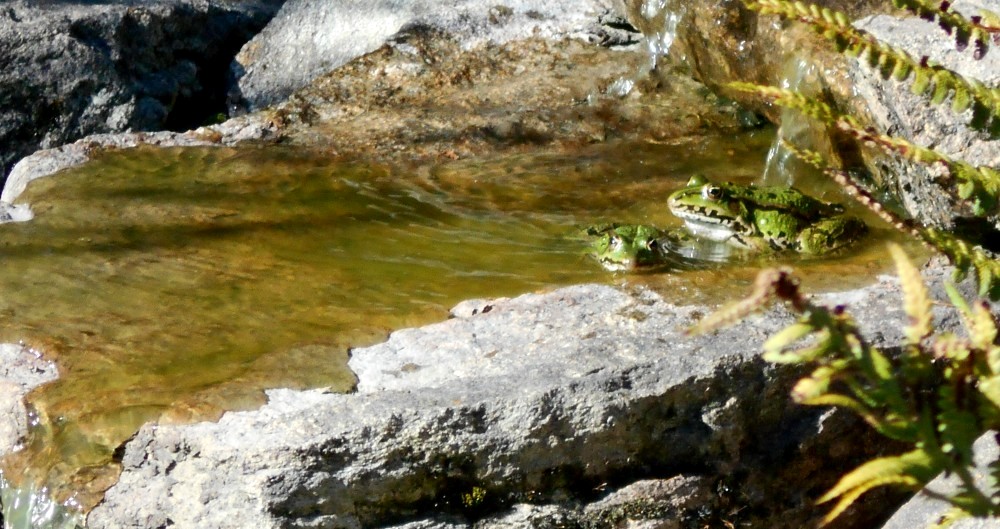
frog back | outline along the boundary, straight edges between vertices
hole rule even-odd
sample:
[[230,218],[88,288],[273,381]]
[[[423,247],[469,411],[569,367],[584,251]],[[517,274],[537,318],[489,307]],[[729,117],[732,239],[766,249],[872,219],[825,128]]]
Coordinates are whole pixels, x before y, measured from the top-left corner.
[[734,196],[744,198],[753,203],[756,208],[783,212],[803,219],[807,221],[812,221],[844,213],[844,208],[839,204],[825,202],[807,195],[793,187],[771,186],[757,186],[752,184],[748,186],[743,186],[726,183],[727,192]]

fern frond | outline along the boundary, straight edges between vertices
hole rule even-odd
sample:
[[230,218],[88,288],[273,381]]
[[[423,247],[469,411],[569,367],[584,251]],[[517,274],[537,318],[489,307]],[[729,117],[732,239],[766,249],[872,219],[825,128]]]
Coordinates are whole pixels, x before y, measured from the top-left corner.
[[892,484],[917,489],[936,475],[941,469],[927,453],[921,450],[916,450],[897,456],[878,458],[865,463],[841,478],[835,486],[817,501],[821,504],[839,498],[837,504],[824,518],[821,525],[826,525],[838,516],[864,493],[876,487]]
[[964,509],[957,507],[950,507],[945,513],[940,516],[936,522],[926,529],[945,529],[962,519],[968,518],[972,515]]
[[977,349],[984,350],[988,350],[996,346],[996,342],[998,331],[997,326],[997,322],[987,303],[981,300],[973,304],[972,311],[972,318],[968,325],[968,331],[971,342]]
[[980,248],[973,246],[953,235],[944,231],[932,228],[922,228],[922,237],[925,241],[937,250],[947,256],[956,267],[956,271],[959,277],[965,276],[971,268],[975,270],[980,296],[995,299],[1000,298],[1000,285],[997,281],[1000,276],[1000,262],[993,259]]
[[890,154],[898,155],[914,163],[939,166],[945,169],[956,185],[956,197],[969,203],[974,214],[981,217],[997,212],[998,207],[997,198],[1000,194],[1000,171],[986,166],[978,167],[959,160],[952,159],[933,150],[912,143],[903,139],[881,134],[865,128],[852,116],[838,113],[825,103],[797,92],[776,87],[755,85],[750,83],[732,83],[727,86],[738,91],[754,93],[771,99],[775,104],[801,112],[839,130],[861,142],[875,146]]
[[815,343],[810,346],[791,351],[786,351],[790,346],[813,333],[820,333],[821,330],[806,318],[789,326],[769,338],[763,345],[764,352],[763,359],[773,363],[800,363],[813,361],[830,351],[829,337],[821,335],[817,337]]
[[[857,184],[847,172],[839,170],[827,165],[823,157],[817,152],[798,148],[784,141],[784,146],[801,159],[820,170],[836,182],[852,197],[892,226],[923,241],[929,248],[946,256],[956,268],[956,273],[959,278],[967,274],[970,269],[975,270],[980,296],[995,299],[1000,298],[1000,263],[992,258],[980,248],[972,245],[952,234],[941,230],[920,226],[908,219],[904,219],[884,208],[882,204]],[[961,298],[952,296],[952,300],[960,310],[964,308],[955,300]]]
[[965,401],[973,396],[973,388],[968,386],[969,382],[963,377],[959,380],[954,380],[938,389],[938,398],[937,429],[940,436],[940,442],[941,451],[952,459],[953,463],[962,466],[972,466],[972,445],[982,432],[975,413],[975,402]]
[[[1000,90],[991,88],[975,80],[969,80],[948,69],[933,63],[926,58],[916,59],[903,50],[883,43],[868,33],[853,27],[847,17],[842,13],[818,6],[784,0],[754,0],[746,3],[749,8],[764,14],[773,14],[788,19],[801,21],[814,31],[834,43],[838,52],[865,60],[872,68],[878,68],[884,79],[892,78],[901,81],[912,75],[914,79],[911,89],[916,94],[924,94],[933,88],[932,100],[941,104],[950,93],[961,93],[960,98],[968,101],[962,111],[973,105],[986,111],[994,117],[1000,117]],[[947,23],[962,24],[949,17]]]
[[988,22],[984,24],[981,18],[967,19],[960,13],[951,10],[949,2],[921,0],[893,0],[894,6],[907,10],[923,19],[930,21],[936,21],[941,28],[950,35],[954,36],[957,50],[962,51],[967,48],[971,41],[974,45],[974,59],[980,59],[988,52],[991,34],[1000,34],[1000,27],[991,26]]
[[915,345],[932,333],[931,308],[931,301],[926,287],[920,273],[897,244],[889,244],[889,251],[895,262],[904,295],[904,308],[910,320],[904,332],[909,343]]
[[799,292],[799,282],[792,273],[791,268],[783,267],[774,269],[767,269],[760,272],[755,280],[754,289],[748,297],[725,307],[707,316],[688,329],[685,333],[692,335],[702,334],[713,331],[732,325],[753,314],[764,310],[777,300],[784,300],[796,307],[799,312],[803,312],[810,302]]

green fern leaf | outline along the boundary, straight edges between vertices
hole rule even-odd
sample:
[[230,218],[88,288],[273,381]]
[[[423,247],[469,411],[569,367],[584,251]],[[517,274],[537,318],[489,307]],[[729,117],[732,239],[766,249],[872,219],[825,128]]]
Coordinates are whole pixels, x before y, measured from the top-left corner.
[[981,377],[1000,375],[1000,347],[997,343],[998,333],[998,323],[986,301],[979,300],[963,313],[971,344],[975,348],[986,353],[986,371],[977,373]]
[[[786,351],[790,345],[815,332],[822,331],[806,319],[791,325],[769,338],[764,344],[764,359],[773,363],[799,363],[811,361],[828,350],[828,347],[811,347],[807,354],[803,354],[802,350],[790,352]],[[821,337],[818,340],[818,345],[823,345],[829,342]]]
[[[979,378],[978,391],[994,409],[990,415],[996,417],[998,414],[997,410],[1000,410],[1000,376],[994,376],[986,378]],[[991,424],[990,427],[996,427],[996,424]]]
[[905,331],[908,343],[917,344],[923,339],[929,336],[933,330],[931,318],[931,301],[927,290],[919,271],[908,258],[901,248],[895,244],[888,245],[889,251],[896,265],[897,273],[900,279],[904,295],[904,309],[910,319]]
[[970,180],[964,180],[966,181],[959,182],[956,187],[957,195],[960,198],[964,200],[968,200],[974,195],[976,188],[975,183]]
[[[810,375],[797,381],[791,392],[792,399],[798,403],[806,403],[818,405],[843,406],[852,409],[858,409],[865,412],[868,410],[856,400],[845,396],[828,394],[829,386],[840,370],[827,366],[819,366]],[[828,397],[833,398],[841,398],[845,400],[834,402],[820,400]]]
[[927,529],[946,529],[961,519],[969,518],[971,514],[965,510],[957,507],[950,508],[933,523]]
[[981,296],[985,296],[988,292],[992,290],[995,277],[996,267],[994,266],[980,266],[976,268],[976,276]]
[[905,9],[926,20],[936,20],[941,28],[954,37],[956,44],[956,48],[960,51],[964,50],[970,43],[974,44],[974,57],[979,60],[989,48],[990,33],[998,32],[998,28],[985,23],[982,16],[971,19],[965,18],[961,13],[951,10],[948,2],[939,2],[924,0],[893,0],[893,5]]
[[828,104],[792,91],[771,87],[765,87],[744,83],[733,83],[727,86],[740,91],[755,92],[771,99],[780,106],[794,109],[830,125],[864,143],[876,146],[888,153],[899,155],[911,161],[924,164],[940,164],[956,181],[957,196],[968,203],[976,216],[991,215],[997,207],[997,196],[1000,196],[1000,172],[990,168],[973,166],[965,162],[948,158],[932,150],[912,143],[903,139],[881,134],[875,131],[862,128],[854,118],[835,112]]
[[877,458],[867,462],[842,477],[834,487],[818,499],[818,503],[826,503],[848,492],[859,488],[870,489],[867,485],[881,479],[908,477],[913,479],[913,485],[920,485],[932,479],[942,469],[927,452],[918,449],[900,455]]
[[[880,69],[882,75],[887,78],[896,70],[895,66],[889,67],[890,62],[903,62],[918,73],[911,89],[916,94],[924,94],[933,82],[934,87],[932,102],[942,103],[949,93],[963,87],[974,102],[994,117],[1000,118],[1000,98],[977,82],[971,82],[958,74],[924,58],[917,60],[901,49],[895,48],[881,42],[869,34],[850,25],[838,24],[845,16],[817,6],[806,6],[799,3],[792,4],[783,0],[760,0],[747,4],[750,8],[765,14],[775,14],[787,19],[798,20],[804,23],[811,29],[834,43],[839,51],[850,56],[858,57],[874,68],[883,65]],[[959,41],[969,36],[982,34],[969,29],[975,26],[960,16],[949,11],[935,7],[924,13],[932,19],[937,17],[940,23],[959,35]],[[986,45],[977,41],[977,54],[983,53]]]
[[899,82],[904,81],[910,74],[913,71],[909,64],[902,61],[896,61],[893,69],[890,74],[893,79]]
[[961,113],[967,110],[971,107],[973,101],[967,89],[960,87],[956,89],[953,97],[952,106],[952,111],[956,113]]
[[[963,401],[956,391],[955,386],[965,386],[968,382],[961,376],[962,380],[952,380],[952,385],[944,385],[938,391],[938,411],[936,419],[940,446],[943,453],[948,454],[953,463],[964,467],[972,465],[972,445],[982,432],[976,414],[969,408],[972,403]],[[963,387],[963,391],[971,395],[972,388]]]
[[862,465],[841,478],[835,486],[818,500],[820,504],[839,498],[837,504],[824,518],[820,525],[827,525],[844,511],[860,496],[873,488],[885,485],[900,485],[916,490],[942,470],[927,453],[921,450],[915,450],[898,456],[877,458]]
[[945,77],[941,76],[940,72],[934,76],[934,89],[931,98],[931,102],[936,105],[941,104],[946,99],[950,92],[951,86]]
[[921,95],[925,93],[930,85],[931,77],[930,73],[927,70],[918,68],[919,69],[915,69],[915,76],[910,89],[913,94],[917,95]]

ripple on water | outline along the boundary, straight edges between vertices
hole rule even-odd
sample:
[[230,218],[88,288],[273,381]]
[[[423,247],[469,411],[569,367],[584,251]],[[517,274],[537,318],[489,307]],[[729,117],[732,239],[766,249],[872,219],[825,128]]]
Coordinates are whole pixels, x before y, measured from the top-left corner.
[[[44,421],[29,447],[5,465],[49,482],[59,498],[75,494],[78,502],[89,506],[116,477],[111,453],[145,421],[211,419],[224,410],[258,405],[263,387],[351,389],[355,379],[346,367],[347,347],[374,343],[392,329],[443,319],[452,305],[465,298],[505,296],[577,282],[622,282],[654,288],[676,301],[713,301],[751,281],[759,265],[747,263],[706,271],[613,276],[583,257],[582,242],[571,235],[579,226],[610,221],[676,225],[662,202],[695,172],[746,182],[760,174],[771,133],[759,132],[742,136],[689,138],[668,144],[603,145],[568,154],[538,154],[410,168],[332,162],[314,153],[285,149],[140,149],[106,154],[86,166],[34,182],[20,199],[34,205],[36,220],[0,228],[2,340],[27,342],[58,360],[63,378],[31,394],[30,401]],[[802,262],[808,276],[836,275],[836,287],[844,286],[844,269],[862,281],[883,266],[879,245],[869,245],[852,256]]]

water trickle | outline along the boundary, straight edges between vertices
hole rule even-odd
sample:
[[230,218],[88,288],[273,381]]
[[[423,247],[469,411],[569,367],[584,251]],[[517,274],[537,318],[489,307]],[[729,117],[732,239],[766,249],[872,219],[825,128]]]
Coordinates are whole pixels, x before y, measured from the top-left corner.
[[641,4],[639,10],[643,22],[640,28],[647,41],[647,50],[650,68],[656,68],[661,58],[669,54],[676,38],[679,25],[684,16],[685,10],[685,3],[679,0],[644,0]]
[[[782,109],[781,114],[781,124],[766,157],[765,169],[761,177],[761,184],[766,185],[792,185],[803,178],[823,181],[817,177],[817,171],[807,164],[801,161],[782,144],[788,142],[799,147],[816,151],[827,156],[833,152],[832,143],[824,128],[814,120],[793,109]],[[816,63],[806,58],[793,58],[785,63],[780,84],[781,88],[792,90],[808,95],[818,95],[822,89],[820,73]]]
[[3,524],[3,529],[77,529],[83,526],[83,518],[77,505],[71,500],[65,503],[58,503],[51,498],[46,488],[31,484],[21,487],[13,487],[0,471],[0,501]]

